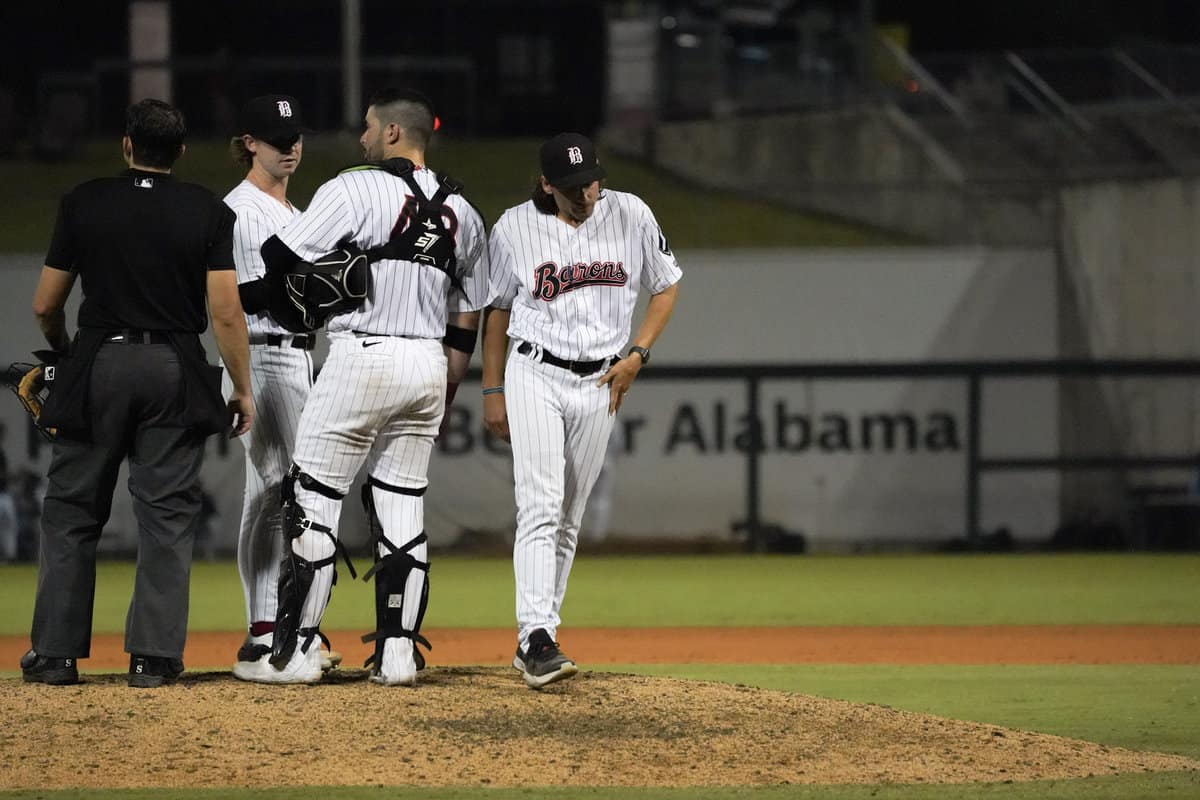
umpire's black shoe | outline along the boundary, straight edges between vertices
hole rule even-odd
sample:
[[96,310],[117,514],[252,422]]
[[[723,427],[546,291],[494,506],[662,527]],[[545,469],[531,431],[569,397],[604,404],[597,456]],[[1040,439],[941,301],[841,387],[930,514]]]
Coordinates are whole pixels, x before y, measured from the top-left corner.
[[557,642],[553,641],[545,630],[537,629],[529,637],[524,658],[523,678],[529,687],[539,689],[551,683],[569,678],[579,672],[576,664],[560,650]]
[[156,688],[168,683],[173,683],[185,668],[181,659],[131,654],[128,686],[139,688]]
[[79,683],[79,678],[76,658],[58,658],[42,656],[31,649],[20,659],[20,664],[24,681],[57,685],[69,685]]

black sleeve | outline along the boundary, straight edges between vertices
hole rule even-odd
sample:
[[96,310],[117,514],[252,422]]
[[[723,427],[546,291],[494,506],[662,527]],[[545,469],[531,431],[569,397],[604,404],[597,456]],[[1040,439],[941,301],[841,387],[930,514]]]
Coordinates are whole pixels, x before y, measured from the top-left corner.
[[233,253],[233,233],[236,216],[232,210],[222,202],[214,199],[215,204],[206,260],[206,266],[209,271],[220,270],[232,270],[236,269]]
[[268,274],[275,272],[287,272],[296,264],[303,260],[293,251],[276,235],[271,235],[263,244],[260,249],[266,269]]
[[69,271],[75,267],[76,261],[75,242],[70,230],[70,205],[71,195],[67,194],[61,199],[51,243],[44,264],[51,267]]
[[248,314],[254,314],[268,309],[272,296],[270,284],[264,277],[238,284],[239,296],[244,312]]

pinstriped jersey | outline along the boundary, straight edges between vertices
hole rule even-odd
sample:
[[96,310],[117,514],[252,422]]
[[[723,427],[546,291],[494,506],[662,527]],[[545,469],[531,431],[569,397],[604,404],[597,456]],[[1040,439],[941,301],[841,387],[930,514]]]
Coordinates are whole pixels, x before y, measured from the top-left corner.
[[[445,272],[427,265],[387,258],[371,263],[371,289],[362,307],[329,318],[326,327],[329,332],[357,331],[380,335],[439,338],[445,334],[448,313],[479,310],[487,301],[488,271],[488,249],[483,221],[479,213],[460,195],[450,195],[443,206],[443,219],[456,240],[457,271],[466,294],[454,288]],[[347,239],[364,249],[382,246],[408,226],[415,206],[406,181],[381,169],[368,167],[346,170],[317,189],[308,209],[277,235],[300,258],[310,262],[327,254]],[[427,168],[414,168],[413,177],[427,197],[432,197],[438,188],[437,175]]]
[[633,312],[640,287],[656,295],[680,280],[682,272],[650,208],[637,195],[605,189],[588,219],[576,228],[550,214],[542,214],[530,200],[506,211],[492,229],[490,244],[492,264],[491,305],[511,311],[508,336],[537,344],[559,357],[574,360],[596,360],[620,353],[629,339]]
[[[262,277],[266,271],[260,248],[265,240],[278,232],[301,212],[293,206],[284,204],[244,179],[225,196],[224,201],[237,215],[233,236],[235,266],[239,284]],[[281,326],[265,311],[246,315],[249,335],[277,334],[288,335],[292,333]]]

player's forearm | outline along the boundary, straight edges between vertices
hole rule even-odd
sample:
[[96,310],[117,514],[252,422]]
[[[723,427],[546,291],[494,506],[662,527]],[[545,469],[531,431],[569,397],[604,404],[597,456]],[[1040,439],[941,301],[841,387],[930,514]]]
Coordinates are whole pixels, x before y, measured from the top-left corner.
[[636,335],[630,344],[650,349],[665,328],[669,320],[676,302],[678,291],[678,282],[663,291],[652,296],[648,302],[646,314],[640,326]]
[[449,315],[444,350],[447,360],[447,383],[455,384],[460,383],[466,374],[475,345],[475,340],[480,322],[480,312],[457,312]]
[[470,354],[459,351],[452,348],[445,348],[447,360],[447,380],[448,384],[459,384],[465,376],[469,366],[470,360]]
[[490,308],[485,311],[482,356],[483,388],[502,386],[504,382],[504,375],[509,339],[507,332],[510,315],[508,310]]

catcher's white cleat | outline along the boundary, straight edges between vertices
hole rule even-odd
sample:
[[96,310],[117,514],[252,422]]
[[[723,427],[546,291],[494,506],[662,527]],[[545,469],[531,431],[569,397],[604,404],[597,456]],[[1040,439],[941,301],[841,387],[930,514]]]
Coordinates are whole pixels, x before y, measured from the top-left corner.
[[369,680],[374,683],[387,686],[396,686],[400,685],[415,686],[418,670],[414,654],[414,645],[411,639],[401,637],[384,639],[382,664],[374,664]]
[[276,669],[269,661],[270,653],[253,662],[238,662],[233,669],[234,676],[241,680],[253,682],[280,684],[309,684],[319,682],[324,674],[321,665],[321,658],[317,647],[311,646],[306,653],[298,645],[289,661],[282,669]]

